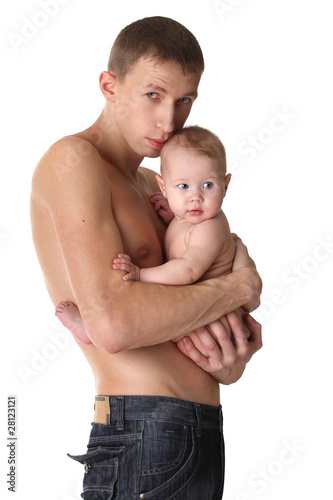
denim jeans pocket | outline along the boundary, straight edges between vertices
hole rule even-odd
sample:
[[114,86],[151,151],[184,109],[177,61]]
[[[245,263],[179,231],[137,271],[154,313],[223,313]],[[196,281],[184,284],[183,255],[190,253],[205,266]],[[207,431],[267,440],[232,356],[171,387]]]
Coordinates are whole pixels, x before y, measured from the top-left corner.
[[163,500],[171,498],[181,498],[181,492],[184,487],[189,484],[194,477],[199,463],[199,453],[196,433],[194,428],[189,425],[180,424],[172,422],[147,421],[145,425],[143,436],[143,443],[140,482],[141,499],[154,499]]
[[68,454],[69,457],[78,462],[84,465],[84,469],[85,473],[83,483],[83,492],[81,495],[84,500],[110,500],[116,498],[114,495],[114,490],[115,484],[118,478],[118,472],[119,460],[125,447],[112,448],[102,447],[92,448],[85,454],[75,456]]

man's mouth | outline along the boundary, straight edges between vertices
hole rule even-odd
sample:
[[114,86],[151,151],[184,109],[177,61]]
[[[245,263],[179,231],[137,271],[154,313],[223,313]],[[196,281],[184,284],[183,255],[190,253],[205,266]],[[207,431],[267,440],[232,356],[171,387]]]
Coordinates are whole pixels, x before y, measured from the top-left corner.
[[155,149],[162,149],[166,142],[167,141],[161,141],[149,138],[147,138],[151,146]]

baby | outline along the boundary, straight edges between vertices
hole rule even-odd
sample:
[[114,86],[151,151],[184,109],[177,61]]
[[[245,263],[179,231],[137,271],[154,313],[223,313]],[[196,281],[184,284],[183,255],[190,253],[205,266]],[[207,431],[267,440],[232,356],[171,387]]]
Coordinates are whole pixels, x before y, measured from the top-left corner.
[[[226,159],[224,146],[216,135],[202,127],[193,126],[184,128],[174,134],[163,147],[161,153],[161,175],[155,175],[162,194],[154,193],[151,198],[156,210],[168,226],[165,238],[166,263],[152,268],[139,268],[132,263],[129,255],[119,254],[113,261],[113,269],[125,271],[123,279],[172,285],[187,285],[199,280],[204,280],[231,272],[235,250],[235,246],[226,217],[221,209],[222,202],[227,190],[231,175],[226,173]],[[56,314],[65,327],[69,329],[77,339],[86,344],[91,343],[85,331],[79,311],[75,305],[67,302],[61,302],[56,309]]]

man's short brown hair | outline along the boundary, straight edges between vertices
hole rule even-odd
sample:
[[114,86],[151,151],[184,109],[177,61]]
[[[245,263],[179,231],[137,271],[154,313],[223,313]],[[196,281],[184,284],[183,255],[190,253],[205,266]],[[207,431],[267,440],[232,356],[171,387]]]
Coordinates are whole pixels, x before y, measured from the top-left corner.
[[[226,171],[226,155],[224,146],[218,136],[209,130],[198,126],[188,126],[176,131],[172,137],[167,142],[162,149],[161,154],[161,170],[163,167],[163,160],[169,149],[183,148],[188,149],[200,155],[206,156],[219,161],[221,170]],[[161,171],[162,175],[163,175],[162,169]]]
[[157,16],[146,18],[133,22],[121,31],[115,41],[111,50],[108,66],[108,71],[122,81],[136,62],[141,58],[145,56],[150,57],[159,61],[174,61],[180,66],[185,74],[192,72],[202,73],[204,69],[204,61],[202,52],[198,42],[192,33],[180,23],[172,19],[164,17]]

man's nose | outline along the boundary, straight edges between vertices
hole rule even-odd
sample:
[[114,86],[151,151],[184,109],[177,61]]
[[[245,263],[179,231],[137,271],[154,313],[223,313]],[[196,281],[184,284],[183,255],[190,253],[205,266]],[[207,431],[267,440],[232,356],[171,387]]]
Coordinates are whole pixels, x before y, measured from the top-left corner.
[[163,106],[159,113],[157,125],[162,131],[168,134],[172,133],[174,131],[175,127],[175,109],[174,105],[169,105],[167,106]]

